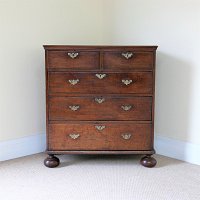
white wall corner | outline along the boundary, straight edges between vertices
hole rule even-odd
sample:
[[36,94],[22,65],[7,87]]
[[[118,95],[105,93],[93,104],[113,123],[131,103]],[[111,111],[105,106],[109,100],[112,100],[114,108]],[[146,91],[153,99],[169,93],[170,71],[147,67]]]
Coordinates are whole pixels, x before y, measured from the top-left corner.
[[187,142],[169,138],[164,137],[160,136],[156,136],[155,139],[155,147],[156,153],[162,155],[173,158],[188,162],[194,164],[200,165],[200,145],[195,144]]
[[0,161],[8,160],[16,158],[34,154],[38,153],[43,152],[45,151],[46,141],[46,137],[44,133],[39,133],[41,134],[38,134],[21,138],[17,139],[9,140],[0,142]]

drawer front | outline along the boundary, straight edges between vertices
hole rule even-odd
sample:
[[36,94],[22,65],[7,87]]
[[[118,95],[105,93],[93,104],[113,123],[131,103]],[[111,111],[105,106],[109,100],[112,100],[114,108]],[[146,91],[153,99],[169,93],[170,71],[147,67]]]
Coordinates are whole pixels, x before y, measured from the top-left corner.
[[111,69],[115,70],[120,69],[129,70],[134,68],[137,69],[143,69],[141,68],[148,69],[152,69],[153,63],[153,53],[151,52],[142,52],[126,51],[127,50],[123,51],[104,52],[103,63],[104,70],[105,69]]
[[99,62],[100,58],[99,53],[98,51],[76,51],[78,52],[70,51],[48,51],[48,67],[51,68],[64,68],[74,70],[84,70],[95,69],[99,69]]
[[152,97],[121,97],[99,96],[92,97],[49,97],[49,120],[70,120],[68,121],[77,120],[135,120],[151,120],[151,113]]
[[137,94],[152,94],[152,72],[145,72],[123,73],[103,73],[105,72],[97,73],[75,73],[53,72],[49,72],[49,93],[68,93],[73,94],[77,93],[86,94],[98,94],[102,93],[117,94],[122,93]]
[[151,138],[151,124],[117,123],[119,124],[109,123],[104,123],[98,122],[100,123],[80,124],[75,123],[71,124],[49,124],[49,136],[48,140],[49,145],[48,149],[51,150],[148,150],[152,149]]

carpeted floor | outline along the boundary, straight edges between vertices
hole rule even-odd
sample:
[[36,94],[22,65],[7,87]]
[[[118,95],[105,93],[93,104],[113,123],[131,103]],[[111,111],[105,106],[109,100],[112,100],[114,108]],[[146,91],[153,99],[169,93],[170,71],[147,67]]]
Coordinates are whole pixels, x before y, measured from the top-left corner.
[[52,169],[46,168],[43,164],[43,159],[47,156],[44,154],[36,154],[38,155],[29,156],[0,163],[0,199],[3,200],[200,200],[200,166],[194,165],[173,159],[157,155],[155,157],[159,163],[156,167],[151,169],[142,167],[139,163],[139,157],[131,155],[117,156],[110,155],[102,156],[95,155],[89,156],[85,155],[77,156],[70,155],[60,156],[62,164],[57,168]]

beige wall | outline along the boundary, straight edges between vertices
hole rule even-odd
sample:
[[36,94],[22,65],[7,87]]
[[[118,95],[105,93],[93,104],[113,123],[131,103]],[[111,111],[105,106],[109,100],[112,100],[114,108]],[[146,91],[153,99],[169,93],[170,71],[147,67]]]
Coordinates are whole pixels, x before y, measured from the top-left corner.
[[44,75],[44,55],[43,44],[97,44],[101,42],[102,38],[102,32],[101,1],[95,0],[7,0],[0,0],[0,91],[1,95],[0,100],[0,141],[4,140],[13,139],[45,132],[45,98]]
[[105,7],[110,8],[105,10],[104,17],[106,19],[106,24],[108,28],[106,33],[110,44],[149,44],[158,45],[157,67],[156,90],[156,122],[155,131],[157,135],[176,139],[194,143],[195,144],[200,144],[200,38],[200,0],[171,0],[167,1],[161,0],[107,0]]
[[0,0],[0,66],[1,70],[0,79],[0,89],[1,93],[0,104],[0,140],[6,140],[21,137],[38,133],[45,131],[44,75],[44,62],[42,44],[123,44],[132,45],[136,44],[155,45],[159,45],[157,62],[156,99],[156,124],[155,131],[157,135],[200,144],[200,62],[199,56],[200,52],[199,38],[200,32],[200,0],[173,0],[168,1],[156,0],[81,0],[36,0],[32,1],[20,0]]

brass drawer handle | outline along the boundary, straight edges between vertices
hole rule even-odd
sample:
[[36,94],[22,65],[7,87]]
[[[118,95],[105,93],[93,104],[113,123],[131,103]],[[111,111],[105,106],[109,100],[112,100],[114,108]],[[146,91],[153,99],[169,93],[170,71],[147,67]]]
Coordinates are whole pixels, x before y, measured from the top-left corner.
[[123,139],[128,140],[131,138],[132,134],[128,133],[125,133],[121,135]]
[[106,77],[106,74],[96,74],[96,78],[97,77],[100,79],[102,79]]
[[105,100],[105,98],[101,97],[103,98],[95,98],[95,101],[100,104],[104,102]]
[[124,52],[121,54],[124,58],[129,59],[133,57],[133,53],[131,52]]
[[68,135],[70,136],[68,137],[70,137],[75,140],[76,139],[80,136],[80,134],[72,133]]
[[95,128],[99,131],[101,131],[107,127],[104,125],[96,125]]
[[69,83],[72,85],[76,85],[79,81],[79,79],[71,79],[73,80],[69,80]]
[[123,82],[126,86],[132,83],[133,81],[130,79],[122,79],[122,84]]
[[122,105],[121,107],[124,111],[128,111],[133,107],[130,105]]
[[81,107],[77,105],[73,105],[68,107],[73,111],[76,111]]
[[67,53],[70,58],[74,59],[80,54],[77,52],[71,52]]

